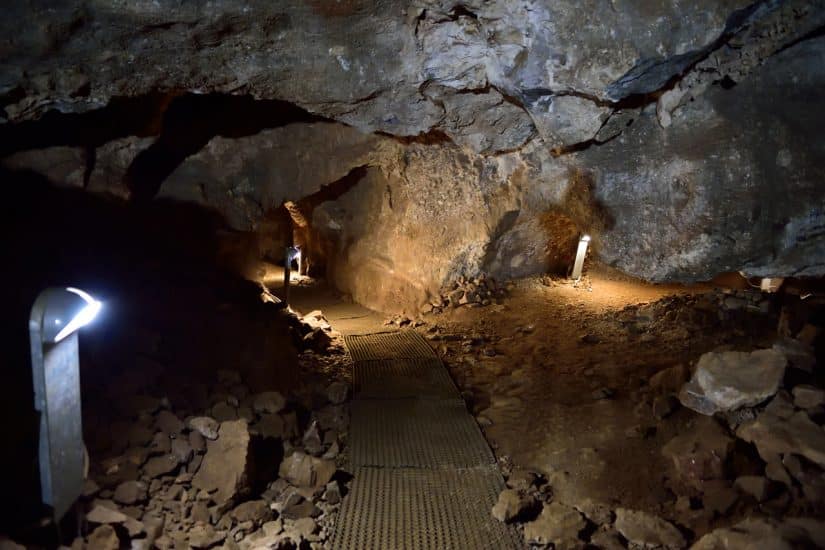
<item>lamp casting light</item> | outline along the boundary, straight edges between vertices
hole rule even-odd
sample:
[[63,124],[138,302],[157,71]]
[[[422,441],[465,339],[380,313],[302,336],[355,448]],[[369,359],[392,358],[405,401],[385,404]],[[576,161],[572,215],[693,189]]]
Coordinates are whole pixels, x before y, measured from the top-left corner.
[[41,497],[44,504],[51,506],[55,520],[59,521],[72,506],[82,492],[84,476],[84,447],[82,437],[79,361],[77,330],[91,322],[102,308],[102,304],[87,293],[77,288],[47,288],[37,297],[30,314],[29,327],[35,400],[35,408],[40,414],[39,445],[39,460],[41,484]]
[[583,265],[589,243],[591,239],[590,235],[584,234],[580,239],[578,245],[576,257],[572,273],[571,278],[575,280],[580,280],[582,273]]

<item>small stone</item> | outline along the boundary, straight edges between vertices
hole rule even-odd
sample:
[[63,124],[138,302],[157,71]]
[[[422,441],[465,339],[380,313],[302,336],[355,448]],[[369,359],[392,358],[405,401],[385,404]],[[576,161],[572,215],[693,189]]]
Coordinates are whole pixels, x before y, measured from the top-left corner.
[[263,500],[255,500],[245,502],[235,507],[231,512],[232,517],[238,522],[243,522],[250,521],[257,525],[270,519],[272,514],[267,502]]
[[341,491],[339,484],[335,481],[330,481],[326,486],[325,490],[321,498],[326,502],[333,505],[340,503],[342,498]]
[[145,501],[147,497],[147,487],[145,483],[138,481],[128,481],[122,483],[116,487],[113,498],[117,502],[121,504],[130,505],[139,502]]
[[326,392],[327,397],[332,404],[341,404],[345,402],[349,394],[349,385],[343,382],[337,381],[328,386]]
[[150,478],[156,478],[169,473],[175,470],[180,465],[177,457],[171,454],[161,456],[152,458],[144,465],[143,470],[146,476]]
[[[321,512],[312,501],[301,498],[300,500],[289,500],[282,510],[281,515],[287,519],[299,519],[309,517],[317,517]],[[295,496],[300,496],[296,494]]]
[[511,473],[507,479],[506,484],[509,488],[521,491],[526,491],[538,485],[539,476],[534,472],[520,468],[515,468]]
[[291,455],[283,459],[279,469],[279,475],[287,480],[296,487],[303,488],[312,488],[316,489],[325,485],[330,481],[336,470],[334,461],[316,458],[299,451],[296,451]]
[[654,398],[652,405],[652,414],[656,419],[661,420],[670,415],[676,408],[678,401],[671,396],[667,395],[668,396],[659,395]]
[[317,421],[313,421],[302,438],[302,443],[306,451],[310,454],[316,456],[322,453],[323,449]]
[[265,413],[276,414],[284,408],[286,404],[285,398],[278,391],[268,391],[256,395],[253,400],[253,408],[258,414]]
[[529,522],[524,525],[525,542],[539,544],[554,544],[558,547],[568,545],[577,540],[579,534],[587,525],[580,513],[573,509],[556,502],[544,505],[541,514],[533,521]]
[[758,502],[762,502],[765,501],[768,495],[769,482],[765,477],[759,476],[741,476],[735,480],[734,485],[739,491],[752,497]]
[[776,460],[766,464],[765,470],[765,474],[768,479],[781,483],[789,487],[792,485],[792,481],[787,471],[780,461]]
[[89,549],[102,550],[119,550],[120,546],[120,541],[114,528],[110,525],[101,525],[95,529],[88,538],[87,546]]
[[500,494],[496,503],[492,509],[492,516],[499,521],[509,523],[518,519],[523,516],[534,507],[536,503],[535,499],[525,494],[513,489],[505,489]]
[[175,415],[169,411],[163,410],[158,413],[156,420],[156,424],[157,428],[171,437],[177,437],[184,429],[184,423]]
[[707,511],[721,515],[725,515],[738,499],[738,494],[734,489],[725,486],[712,487],[706,491],[702,498],[703,506]]
[[179,463],[184,464],[190,461],[193,455],[193,449],[187,440],[180,438],[172,440],[171,448],[171,454],[178,459]]
[[211,415],[218,423],[238,419],[237,409],[233,406],[226,402],[223,401],[216,404],[211,410]]
[[225,539],[226,535],[220,531],[216,531],[213,527],[208,524],[196,524],[189,532],[189,544],[192,548],[199,549],[205,549],[214,546]]
[[218,432],[219,424],[215,419],[208,417],[195,417],[188,420],[187,425],[188,423],[189,428],[200,433],[205,439],[214,440],[218,438]]
[[129,517],[117,510],[115,506],[105,506],[97,503],[86,516],[86,520],[92,523],[105,524],[120,524],[126,521]]
[[825,404],[825,390],[811,385],[803,384],[795,386],[792,391],[794,398],[794,403],[797,407],[805,409],[812,409],[824,404]]
[[258,422],[254,427],[257,432],[264,438],[282,439],[284,436],[284,422],[280,415],[274,414],[262,414]]
[[292,526],[292,530],[298,534],[302,539],[308,539],[317,531],[318,527],[316,521],[309,517],[305,518],[301,518],[293,522]]
[[615,527],[629,542],[644,546],[663,546],[670,549],[680,549],[685,547],[686,542],[683,536],[677,528],[668,522],[660,518],[641,511],[635,511],[622,508],[617,508],[616,513]]

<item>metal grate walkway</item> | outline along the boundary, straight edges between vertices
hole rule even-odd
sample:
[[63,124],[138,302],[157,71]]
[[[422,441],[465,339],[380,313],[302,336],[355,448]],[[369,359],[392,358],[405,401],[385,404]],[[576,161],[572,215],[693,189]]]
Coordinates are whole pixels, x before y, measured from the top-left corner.
[[333,548],[343,550],[469,550],[523,548],[518,532],[492,518],[491,509],[504,485],[493,455],[473,418],[468,413],[446,369],[422,336],[413,331],[345,336],[345,341],[354,361],[354,398],[349,439],[351,469],[354,474],[351,493],[344,499],[335,531]]

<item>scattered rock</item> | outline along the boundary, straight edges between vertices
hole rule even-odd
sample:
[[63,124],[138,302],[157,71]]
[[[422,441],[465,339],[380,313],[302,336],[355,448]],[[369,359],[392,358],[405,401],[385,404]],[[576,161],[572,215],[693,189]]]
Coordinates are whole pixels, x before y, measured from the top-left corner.
[[163,410],[158,413],[156,420],[156,425],[158,429],[170,436],[177,437],[184,429],[184,423],[175,415],[169,411]]
[[213,500],[219,504],[225,503],[246,490],[248,481],[247,476],[250,436],[246,423],[243,419],[221,423],[219,430],[220,438],[208,442],[206,454],[200,467],[192,480],[193,487],[211,492],[214,491]]
[[189,532],[189,544],[192,548],[199,549],[206,549],[216,545],[226,538],[226,534],[220,531],[216,531],[213,527],[208,524],[196,524]]
[[278,414],[262,414],[259,420],[254,427],[257,432],[264,438],[283,439],[285,428],[283,419]]
[[127,481],[117,486],[113,497],[115,501],[121,504],[130,505],[139,502],[145,501],[147,497],[147,487],[145,483],[138,481]]
[[279,475],[295,486],[301,488],[306,488],[315,490],[327,484],[335,473],[336,470],[335,461],[312,457],[300,451],[295,452],[282,460],[279,471]]
[[110,525],[101,525],[95,529],[88,538],[87,546],[89,549],[102,550],[119,550],[120,546],[120,541],[114,528]]
[[86,520],[92,523],[103,524],[120,524],[125,522],[129,517],[119,511],[113,506],[105,506],[101,504],[97,504],[92,507],[90,512],[86,514]]
[[343,382],[334,382],[329,385],[326,391],[327,397],[332,404],[341,404],[345,402],[349,394],[349,386]]
[[655,547],[662,546],[671,549],[679,549],[686,547],[686,542],[683,536],[677,528],[668,522],[660,518],[641,511],[635,511],[622,508],[617,508],[616,513],[615,527],[627,540],[638,545]]
[[499,521],[509,523],[522,518],[535,507],[536,503],[535,498],[524,493],[513,489],[505,489],[500,494],[496,503],[492,509],[492,516]]
[[257,525],[270,519],[272,514],[268,504],[265,500],[254,500],[245,502],[235,507],[231,512],[232,517],[238,522],[250,521]]
[[705,415],[711,415],[717,412],[733,410],[743,407],[757,405],[776,393],[782,380],[787,362],[784,354],[772,349],[749,352],[707,352],[700,358],[692,379],[682,389],[678,397],[683,405]]
[[771,413],[766,410],[753,421],[742,425],[737,429],[736,434],[739,438],[755,444],[760,455],[767,463],[779,461],[779,455],[792,453],[803,456],[821,467],[825,467],[825,431],[812,421],[804,411],[798,411],[789,418],[782,418]]
[[188,420],[188,426],[199,433],[205,438],[210,440],[214,440],[218,438],[218,433],[219,423],[213,418],[201,416],[202,417],[195,417]]
[[281,411],[286,406],[286,400],[278,391],[269,391],[255,395],[253,402],[253,408],[256,413],[266,413],[275,414]]
[[825,404],[825,390],[811,385],[802,384],[794,387],[792,391],[794,399],[794,405],[800,408],[807,409],[812,409]]
[[524,525],[524,534],[526,542],[538,544],[554,544],[558,547],[577,541],[579,533],[586,527],[586,522],[578,511],[558,503],[544,504],[542,511],[536,519]]
[[765,477],[759,476],[740,476],[735,480],[734,485],[739,491],[752,497],[758,502],[762,502],[766,500],[768,496],[769,481]]
[[174,455],[170,454],[152,458],[144,465],[143,470],[146,476],[150,478],[156,478],[169,473],[178,468],[179,464],[178,458]]
[[821,548],[825,542],[825,522],[809,518],[791,518],[782,523],[767,519],[749,518],[731,527],[717,529],[703,536],[692,546],[690,550],[737,550],[741,549],[790,550],[794,548]]
[[689,430],[671,439],[662,449],[662,454],[670,459],[674,473],[673,479],[681,484],[699,491],[704,490],[704,481],[724,478],[724,465],[729,454],[733,447],[734,441],[727,433],[712,417],[697,417],[695,422]]

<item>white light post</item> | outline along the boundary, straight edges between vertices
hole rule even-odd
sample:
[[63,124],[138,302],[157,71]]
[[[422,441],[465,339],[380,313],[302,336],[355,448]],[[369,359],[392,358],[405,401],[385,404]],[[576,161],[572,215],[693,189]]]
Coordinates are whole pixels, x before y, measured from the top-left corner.
[[591,239],[590,236],[585,234],[581,237],[579,242],[575,261],[571,277],[572,279],[577,280],[581,278],[583,266],[588,246]]
[[35,409],[40,412],[39,459],[42,502],[52,507],[55,520],[59,522],[81,494],[84,477],[84,448],[82,436],[78,341],[77,330],[92,321],[103,305],[81,289],[70,288],[49,288],[40,293],[31,310],[29,326],[35,399]]

